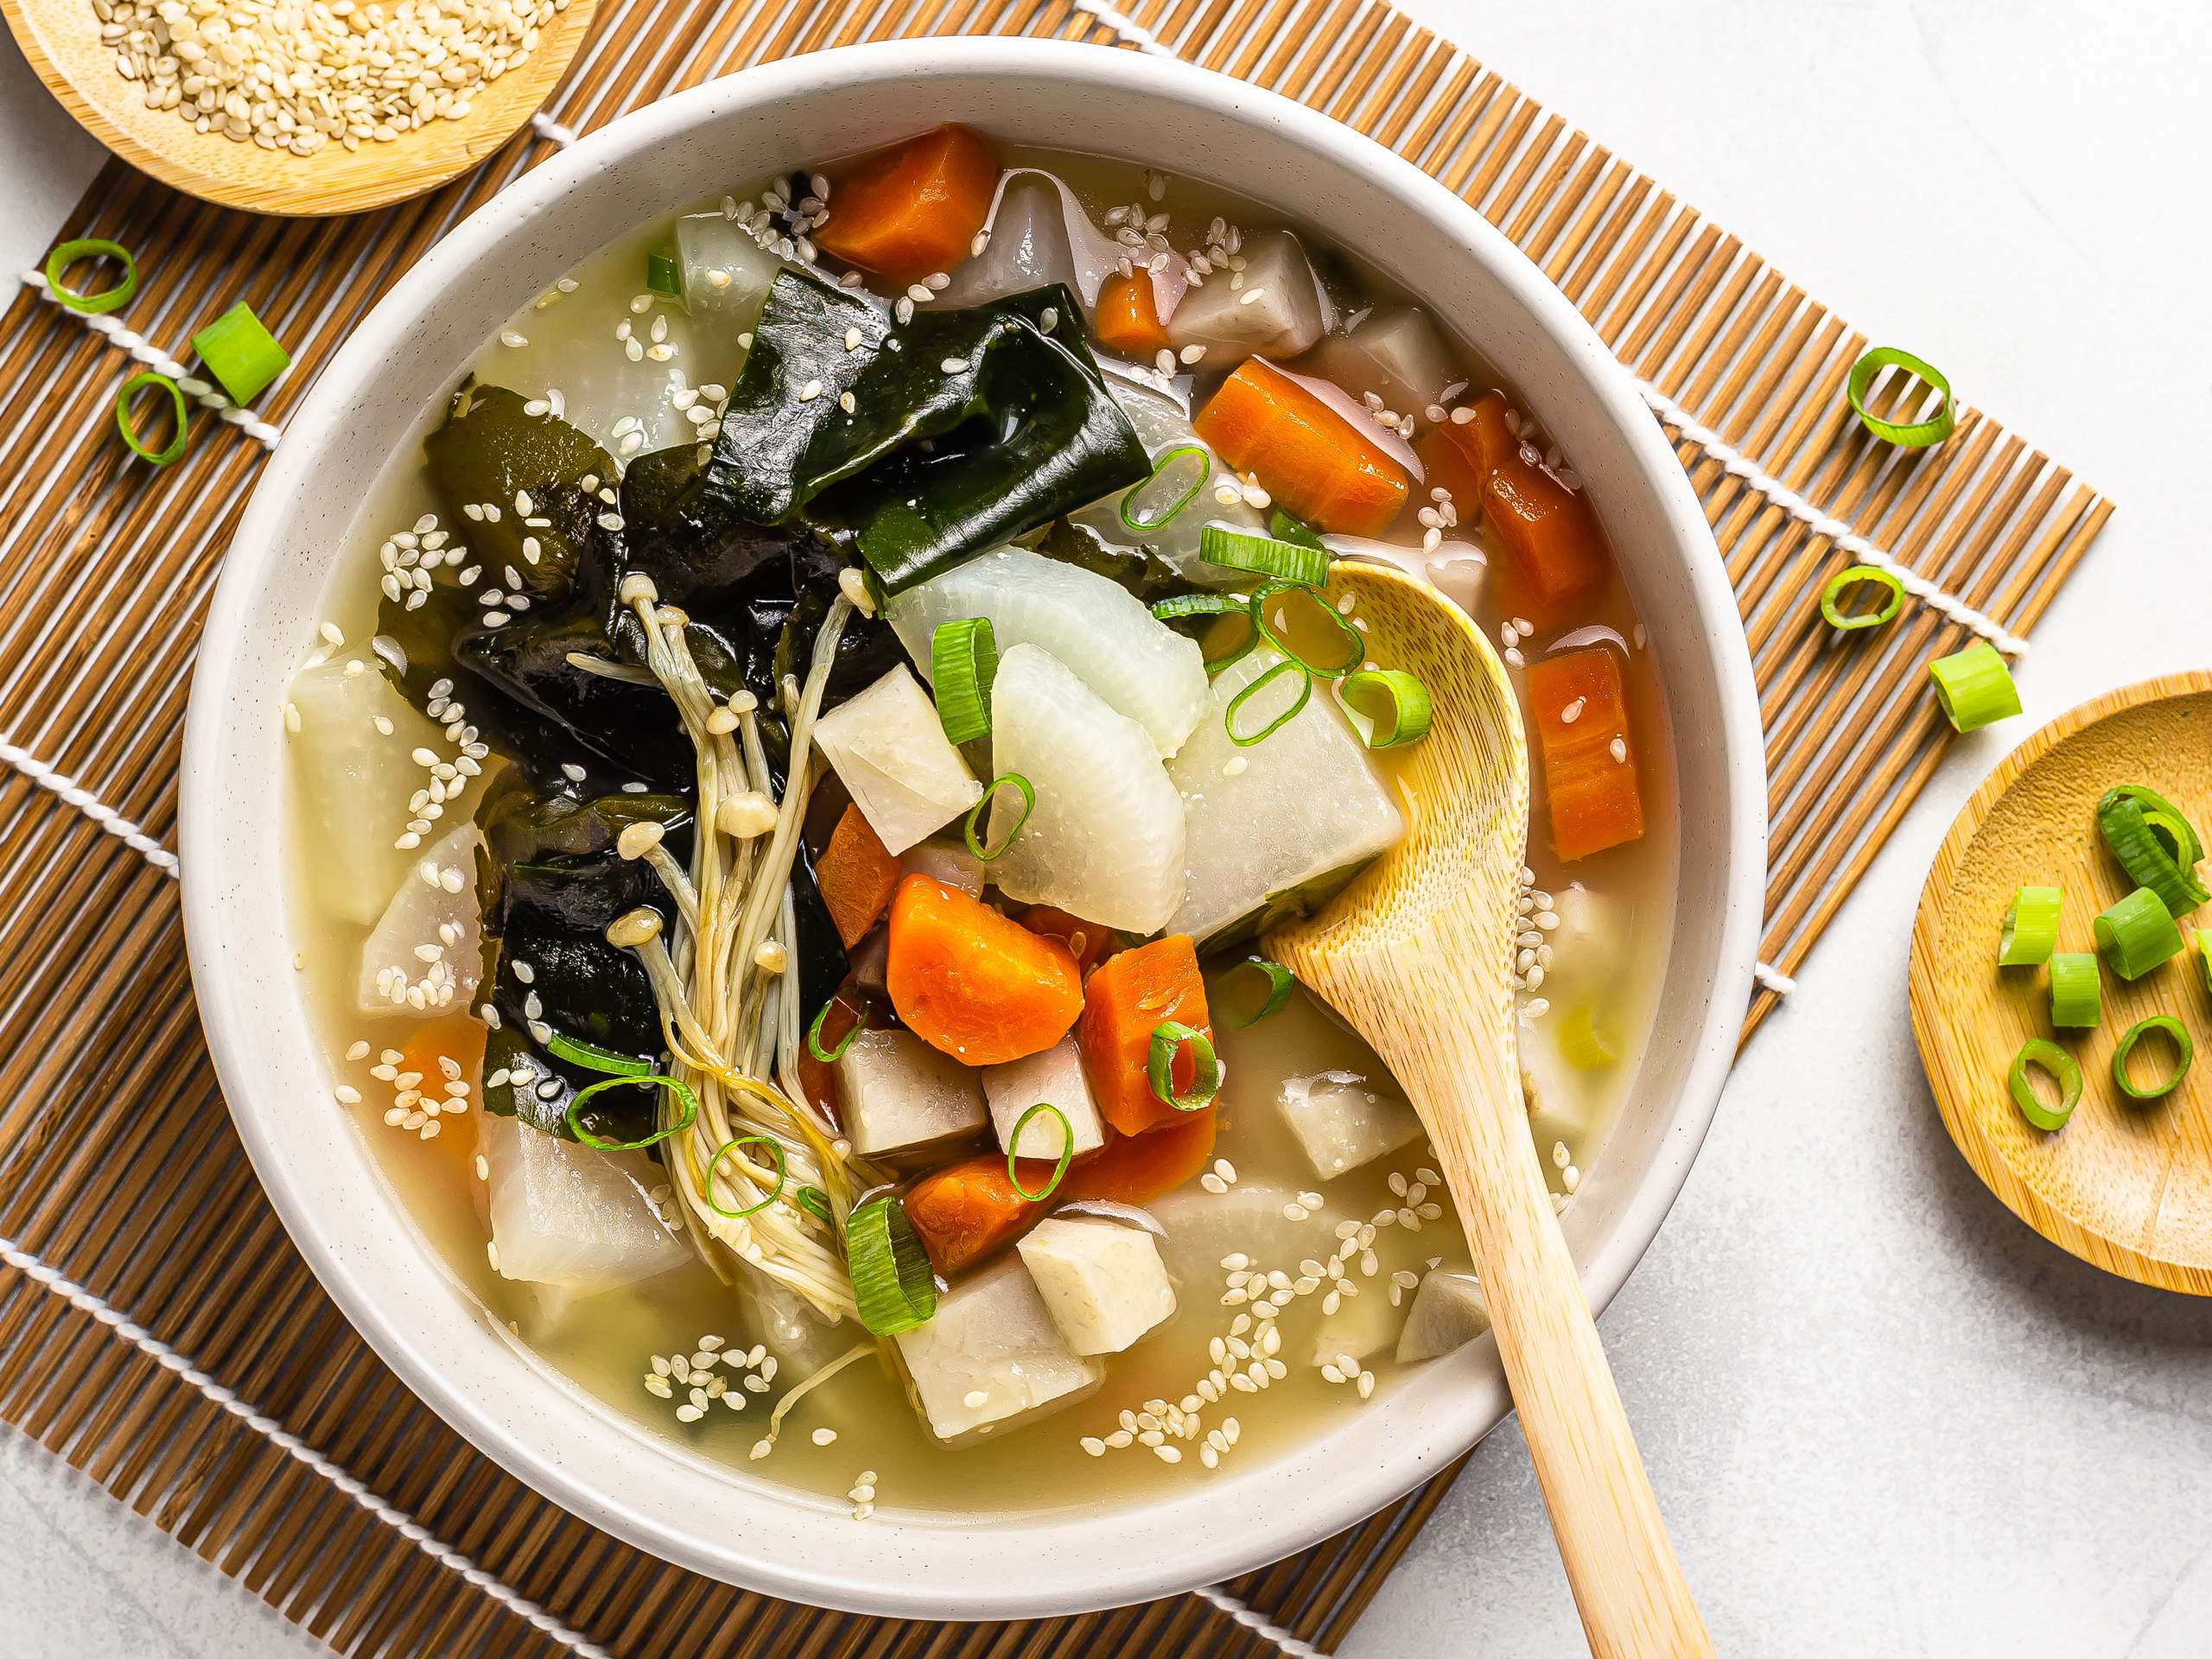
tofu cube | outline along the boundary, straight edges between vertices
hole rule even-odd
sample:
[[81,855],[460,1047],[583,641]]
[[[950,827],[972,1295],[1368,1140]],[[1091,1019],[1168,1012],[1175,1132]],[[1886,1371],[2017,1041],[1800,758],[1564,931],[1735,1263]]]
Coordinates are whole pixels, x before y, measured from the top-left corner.
[[895,1338],[926,1427],[942,1442],[956,1444],[988,1432],[999,1424],[1055,1410],[1097,1388],[1106,1374],[1103,1363],[1076,1353],[1061,1336],[1028,1269],[1020,1257],[1010,1255],[963,1281],[939,1299],[931,1320]]
[[843,704],[818,718],[813,737],[889,854],[901,854],[968,810],[982,796],[983,787],[944,734],[933,702],[903,664]]
[[1476,1276],[1471,1272],[1435,1269],[1424,1275],[1414,1296],[1395,1354],[1400,1363],[1417,1363],[1452,1352],[1481,1335],[1491,1325],[1486,1302]]
[[1176,1297],[1154,1236],[1142,1229],[1105,1219],[1046,1219],[1018,1242],[1016,1248],[1063,1338],[1077,1354],[1090,1356],[1123,1351],[1176,1313]]
[[856,1152],[869,1156],[900,1151],[975,1133],[989,1122],[982,1090],[976,1072],[902,1027],[860,1031],[836,1062],[836,1078],[847,1133]]
[[[1077,1040],[1071,1033],[1052,1047],[1033,1055],[982,1069],[982,1084],[1001,1148],[1023,1158],[1057,1160],[1071,1139],[1074,1157],[1098,1149],[1103,1143],[1103,1127],[1083,1070]],[[1017,1125],[1030,1109],[1041,1103],[1057,1107],[1067,1118],[1067,1130],[1048,1113],[1038,1113],[1020,1129],[1020,1147],[1012,1144]]]
[[1285,1121],[1319,1178],[1327,1180],[1408,1145],[1422,1133],[1419,1117],[1402,1097],[1368,1088],[1363,1076],[1348,1071],[1332,1070],[1287,1079],[1278,1094],[1278,1103]]

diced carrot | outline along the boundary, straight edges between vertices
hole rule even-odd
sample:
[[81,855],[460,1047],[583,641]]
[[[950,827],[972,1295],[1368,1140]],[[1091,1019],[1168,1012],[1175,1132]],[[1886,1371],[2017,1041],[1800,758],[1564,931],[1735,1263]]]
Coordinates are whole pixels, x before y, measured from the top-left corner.
[[849,949],[861,939],[887,912],[903,871],[900,860],[889,853],[857,805],[848,804],[814,867],[819,892],[845,946]]
[[1586,494],[1568,490],[1541,461],[1531,461],[1507,423],[1508,407],[1502,394],[1492,391],[1475,401],[1468,423],[1446,422],[1433,428],[1415,447],[1430,483],[1450,489],[1464,521],[1471,518],[1470,505],[1479,506],[1505,556],[1498,569],[1499,608],[1546,628],[1569,619],[1576,607],[1604,585],[1611,568],[1611,553]]
[[1073,957],[1062,941],[1031,931],[967,893],[919,873],[902,880],[892,903],[886,978],[887,990],[901,1020],[921,1039],[969,1065],[1001,1064],[1047,1049],[1065,1035],[1084,1009],[1082,980]]
[[1101,285],[1096,303],[1095,332],[1103,345],[1148,362],[1170,342],[1158,315],[1154,285],[1148,272],[1141,271],[1132,276],[1109,276]]
[[988,214],[999,176],[998,162],[987,140],[969,128],[948,124],[829,170],[833,185],[828,219],[811,234],[817,246],[860,268],[901,284],[914,283],[936,272],[949,272],[966,258]]
[[[799,1084],[809,1103],[831,1123],[842,1127],[842,1108],[834,1064],[817,1059],[810,1048],[803,1042],[797,1065]],[[813,1033],[824,1052],[835,1052],[848,1033],[868,1016],[865,1001],[854,982],[849,978],[839,988],[823,1012],[820,1026]]]
[[1083,975],[1087,976],[1116,944],[1117,937],[1114,931],[1084,920],[1056,906],[1037,905],[1024,910],[1017,919],[1031,931],[1058,938],[1066,945]]
[[[1204,985],[1192,938],[1178,934],[1118,953],[1093,970],[1087,982],[1078,1035],[1084,1070],[1101,1115],[1112,1127],[1128,1135],[1139,1135],[1186,1116],[1153,1092],[1148,1073],[1151,1041],[1157,1026],[1170,1020],[1211,1035]],[[1191,1086],[1193,1063],[1186,1045],[1176,1055],[1171,1079],[1177,1092]]]
[[[1209,1107],[1145,1135],[1110,1137],[1103,1147],[1072,1164],[1047,1203],[1029,1202],[1015,1190],[1003,1155],[982,1154],[933,1172],[912,1186],[902,1199],[908,1216],[937,1270],[950,1275],[1012,1243],[1061,1202],[1081,1199],[1146,1205],[1197,1176],[1214,1151],[1217,1114]],[[1042,1191],[1052,1176],[1051,1162],[1024,1159],[1019,1164],[1022,1185],[1031,1192]]]
[[1554,851],[1561,860],[1575,860],[1641,837],[1645,827],[1620,665],[1612,652],[1601,645],[1541,659],[1528,668],[1527,688],[1542,755]]
[[1196,417],[1193,429],[1234,467],[1252,473],[1281,505],[1319,529],[1352,535],[1379,536],[1392,524],[1408,500],[1411,482],[1406,471],[1376,442],[1301,385],[1258,359],[1249,359],[1230,375]]
[[[424,1099],[441,1103],[440,1116],[426,1121],[422,1128],[436,1130],[425,1140],[420,1128],[410,1133],[425,1156],[447,1167],[453,1179],[464,1181],[472,1172],[477,1141],[471,1117],[446,1114],[445,1104],[472,1113],[480,1108],[482,1065],[488,1033],[486,1027],[472,1017],[460,1014],[419,1027],[401,1046],[397,1075],[417,1077],[418,1082],[407,1086],[419,1090]],[[461,1096],[448,1096],[443,1060],[452,1060],[469,1090]]]

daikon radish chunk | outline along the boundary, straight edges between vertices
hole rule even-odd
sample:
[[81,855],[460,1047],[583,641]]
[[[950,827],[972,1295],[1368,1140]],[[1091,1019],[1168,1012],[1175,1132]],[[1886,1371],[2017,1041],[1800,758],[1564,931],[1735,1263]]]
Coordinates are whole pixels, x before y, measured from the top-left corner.
[[945,737],[932,700],[902,664],[838,708],[821,716],[814,728],[814,739],[889,853],[901,854],[969,810],[983,790],[959,752]]
[[1244,269],[1236,287],[1231,274],[1218,270],[1185,295],[1166,321],[1171,343],[1179,353],[1192,345],[1205,348],[1207,367],[1226,371],[1249,355],[1290,358],[1313,348],[1327,327],[1331,308],[1298,238],[1287,230],[1272,230],[1248,238],[1243,244]]
[[1173,1317],[1178,1303],[1154,1238],[1148,1231],[1106,1220],[1052,1218],[1041,1223],[1015,1245],[1059,1331],[1076,1354],[1091,1356],[1124,1351],[1154,1329]]
[[904,1028],[867,1028],[855,1034],[836,1064],[838,1093],[846,1132],[856,1153],[870,1156],[910,1149],[974,1133],[990,1122],[977,1074]]
[[[388,683],[365,649],[360,658],[340,658],[302,671],[291,686],[289,712],[297,714],[296,731],[287,720],[288,738],[304,807],[299,828],[315,850],[310,886],[318,905],[337,920],[365,926],[375,923],[421,852],[396,846],[411,817],[408,799],[429,777],[413,754],[423,748],[451,760],[441,734]],[[474,808],[473,798],[454,815],[463,817]]]
[[691,1260],[690,1251],[663,1220],[647,1194],[666,1177],[640,1153],[600,1151],[547,1135],[507,1117],[478,1111],[479,1150],[486,1163],[493,1253],[496,1268],[505,1277],[588,1293],[645,1280]]
[[1437,403],[1445,387],[1463,377],[1444,338],[1427,312],[1412,305],[1389,304],[1374,309],[1347,333],[1324,340],[1297,368],[1330,378],[1357,397],[1373,392],[1392,413],[1425,421],[1427,409]]
[[1027,1268],[1012,1253],[940,1295],[933,1318],[895,1338],[926,1427],[941,1443],[962,1445],[997,1424],[1046,1414],[1089,1394],[1104,1380],[1104,1364],[1075,1352],[1061,1335]]
[[1276,1100],[1282,1117],[1319,1178],[1326,1181],[1410,1143],[1422,1133],[1417,1115],[1395,1090],[1352,1071],[1332,1070],[1284,1079]]
[[1110,547],[1148,547],[1193,585],[1225,586],[1236,584],[1245,573],[1204,562],[1199,554],[1203,528],[1211,521],[1260,535],[1268,532],[1268,516],[1247,505],[1236,472],[1194,433],[1185,405],[1166,393],[1108,369],[1106,383],[1154,462],[1154,477],[1069,515],[1071,521],[1094,532]]
[[359,1012],[369,1016],[466,1009],[480,977],[480,927],[476,858],[485,842],[474,822],[464,818],[410,863],[381,918],[364,944],[355,1002]]
[[741,225],[719,212],[680,217],[676,223],[676,239],[684,290],[682,302],[698,324],[702,344],[712,350],[734,379],[746,351],[737,337],[756,325],[782,261],[764,249]]
[[[1075,1157],[1096,1150],[1104,1143],[1103,1126],[1084,1074],[1077,1039],[1072,1033],[1048,1050],[1013,1061],[982,1068],[982,1079],[1000,1147],[1021,1158],[1055,1160],[1071,1143]],[[1027,1116],[1040,1103],[1057,1108],[1067,1124],[1046,1111]],[[1019,1148],[1013,1144],[1017,1125],[1021,1125]]]
[[1415,1363],[1457,1351],[1488,1330],[1491,1319],[1480,1286],[1471,1272],[1435,1269],[1427,1274],[1415,1292],[1395,1353],[1399,1363]]

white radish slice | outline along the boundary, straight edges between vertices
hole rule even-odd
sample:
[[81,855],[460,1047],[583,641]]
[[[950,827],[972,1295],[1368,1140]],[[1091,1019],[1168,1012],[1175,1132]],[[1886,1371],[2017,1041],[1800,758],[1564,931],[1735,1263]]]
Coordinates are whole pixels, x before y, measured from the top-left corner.
[[547,1135],[509,1117],[478,1112],[479,1150],[486,1163],[490,1224],[497,1268],[503,1276],[588,1293],[651,1278],[690,1259],[684,1243],[660,1218],[648,1195],[661,1173],[639,1153],[600,1151]]
[[783,262],[763,248],[741,224],[720,213],[686,215],[677,219],[676,239],[683,285],[683,303],[699,324],[706,344],[718,353],[742,356],[737,336],[755,327]]
[[842,705],[818,718],[813,737],[888,853],[901,854],[965,812],[981,798],[982,787],[944,734],[934,704],[902,664]]
[[1302,246],[1294,232],[1278,229],[1248,237],[1243,246],[1243,270],[1236,275],[1218,270],[1183,297],[1172,317],[1163,313],[1170,342],[1179,353],[1190,346],[1205,347],[1210,369],[1231,370],[1246,357],[1291,358],[1313,348],[1330,326],[1331,308]]
[[426,747],[448,759],[442,734],[390,684],[365,650],[360,659],[340,658],[302,671],[291,688],[288,740],[301,790],[302,833],[314,853],[307,879],[316,903],[336,919],[365,927],[376,922],[403,876],[421,855],[394,845],[410,820],[409,798],[429,780],[423,766],[411,757]]
[[[1150,547],[1186,581],[1205,586],[1229,586],[1245,577],[1245,573],[1205,563],[1200,556],[1201,534],[1206,522],[1219,522],[1255,533],[1266,533],[1268,518],[1244,503],[1237,474],[1193,432],[1185,407],[1167,393],[1109,372],[1107,383],[1158,468],[1174,451],[1196,450],[1198,455],[1165,462],[1167,469],[1156,483],[1132,486],[1068,515],[1072,522],[1092,531],[1111,547]],[[1158,522],[1187,484],[1195,487],[1187,503],[1162,522]],[[1228,502],[1217,498],[1224,490],[1235,492]]]
[[464,819],[412,861],[364,945],[356,995],[356,1007],[365,1015],[418,1014],[451,1007],[466,1008],[480,977],[480,930],[476,860],[484,838],[474,821]]

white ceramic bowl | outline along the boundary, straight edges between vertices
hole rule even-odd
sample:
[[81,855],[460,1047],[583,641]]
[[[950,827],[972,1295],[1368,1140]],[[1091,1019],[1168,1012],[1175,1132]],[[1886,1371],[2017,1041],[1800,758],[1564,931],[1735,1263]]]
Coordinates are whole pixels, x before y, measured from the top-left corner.
[[500,321],[587,252],[703,193],[954,119],[1012,140],[1082,146],[1213,177],[1325,226],[1436,308],[1508,374],[1588,480],[1649,627],[1669,702],[1682,806],[1680,887],[1657,1028],[1624,1109],[1565,1224],[1594,1306],[1607,1303],[1656,1233],[1707,1128],[1749,993],[1764,879],[1764,785],[1755,691],[1728,582],[1697,499],[1629,378],[1562,296],[1492,227],[1413,166],[1306,108],[1213,73],[1122,51],[1014,40],[959,39],[835,50],[745,72],[632,114],[539,166],[438,244],[370,315],[296,411],[243,519],[209,613],[193,690],[182,767],[181,839],[190,953],[207,1038],[243,1140],[271,1198],[322,1283],[384,1358],[461,1433],[528,1484],[622,1539],[691,1568],[782,1597],[887,1615],[996,1619],[1117,1605],[1221,1579],[1294,1551],[1362,1518],[1442,1467],[1499,1421],[1510,1402],[1490,1341],[1420,1370],[1280,1461],[1244,1461],[1133,1510],[954,1520],[881,1513],[864,1526],[834,1504],[690,1455],[616,1418],[527,1357],[454,1282],[381,1184],[356,1126],[336,1107],[291,965],[297,942],[279,881],[281,815],[238,805],[283,800],[281,705],[349,523],[382,465]]

